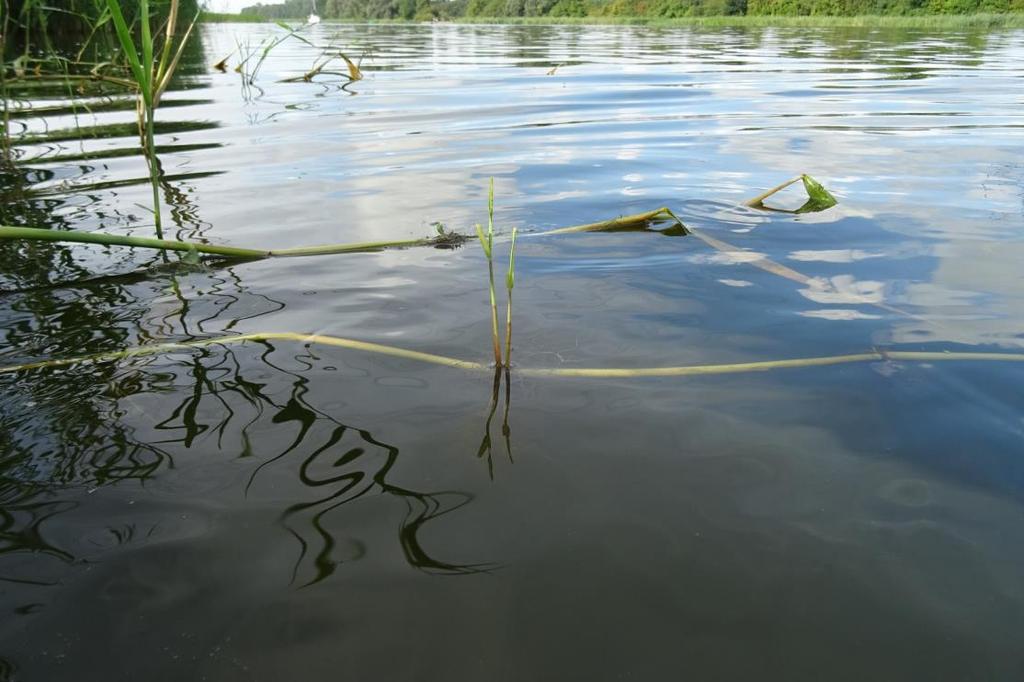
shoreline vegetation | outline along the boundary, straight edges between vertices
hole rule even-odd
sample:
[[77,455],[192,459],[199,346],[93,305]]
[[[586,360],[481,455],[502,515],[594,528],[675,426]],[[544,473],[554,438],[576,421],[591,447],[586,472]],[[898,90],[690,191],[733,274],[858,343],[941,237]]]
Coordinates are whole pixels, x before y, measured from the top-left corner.
[[352,22],[446,22],[492,24],[626,24],[660,26],[830,27],[835,26],[914,28],[962,28],[1024,27],[1024,0],[314,0],[284,0],[269,4],[257,3],[243,8],[239,17],[258,17],[264,20],[305,20],[313,6],[321,20]]
[[[644,26],[654,28],[777,28],[782,29],[797,28],[935,29],[956,30],[979,29],[1024,29],[1024,11],[999,13],[980,12],[973,14],[861,14],[848,16],[831,14],[788,15],[780,14],[745,14],[671,17],[651,16],[464,16],[440,20],[436,23],[465,25],[526,26]],[[271,22],[277,20],[254,14],[222,14],[204,11],[199,22],[210,24],[253,24]],[[428,24],[434,19],[373,18],[350,18],[340,17],[324,19],[329,23],[366,25],[370,26]],[[305,17],[286,17],[287,22],[304,22]]]
[[[571,26],[606,25],[648,26],[658,28],[686,27],[787,28],[802,28],[856,27],[886,29],[950,29],[954,30],[1024,28],[1024,11],[1003,13],[888,15],[873,14],[848,16],[838,15],[722,15],[675,17],[670,18],[651,16],[596,16],[574,17],[542,16],[520,17],[458,17],[438,22],[465,25],[565,25]],[[256,14],[225,14],[203,13],[199,21],[207,23],[258,23],[276,21]],[[433,20],[400,19],[334,18],[325,21],[338,23],[376,25],[432,23]],[[284,19],[295,22],[305,21],[304,16]]]

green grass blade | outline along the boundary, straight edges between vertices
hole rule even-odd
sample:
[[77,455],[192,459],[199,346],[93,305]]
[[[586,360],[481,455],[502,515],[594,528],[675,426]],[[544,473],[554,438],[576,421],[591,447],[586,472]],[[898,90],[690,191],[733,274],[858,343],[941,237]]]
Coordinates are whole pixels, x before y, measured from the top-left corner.
[[146,73],[143,68],[130,30],[121,11],[118,0],[107,0],[107,5],[109,9],[121,47],[124,53],[137,84],[147,105],[150,104],[148,81]]
[[140,20],[141,32],[142,64],[143,70],[146,76],[146,89],[149,99],[150,106],[152,106],[152,81],[154,74],[154,64],[153,41],[150,28],[149,13],[149,4],[148,0],[140,0]]
[[512,233],[512,239],[511,243],[509,265],[506,280],[507,288],[510,292],[514,287],[515,251],[517,232],[518,232],[517,228],[513,228]]
[[475,226],[477,235],[486,257],[489,259],[491,258],[491,244],[487,237],[484,233],[481,224],[476,224]]
[[488,234],[493,235],[493,225],[494,203],[494,180],[491,176],[490,180],[488,202],[488,218],[489,222],[488,227]]

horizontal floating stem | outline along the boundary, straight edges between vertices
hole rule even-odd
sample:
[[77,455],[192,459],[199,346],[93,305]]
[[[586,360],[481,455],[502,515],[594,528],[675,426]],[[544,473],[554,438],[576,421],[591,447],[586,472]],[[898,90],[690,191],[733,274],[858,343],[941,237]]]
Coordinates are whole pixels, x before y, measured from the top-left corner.
[[[209,244],[205,243],[129,236],[71,230],[53,230],[40,228],[0,226],[0,239],[13,239],[92,244],[108,246],[120,246],[195,253],[244,259],[261,259],[275,257],[297,257],[375,251],[393,248],[404,248],[426,246],[454,246],[462,243],[466,237],[448,232],[432,238],[332,244],[280,249],[256,249]],[[670,209],[664,207],[652,211],[620,217],[606,221],[563,228],[537,234],[554,234],[621,229],[643,225],[659,219],[671,219],[683,225]]]
[[250,259],[255,258],[267,258],[270,252],[251,249],[163,239],[108,234],[104,233],[22,227],[0,226],[0,239],[17,239],[37,241],[69,242],[95,244],[109,246],[123,246],[185,252],[196,252],[206,254]]
[[[895,361],[931,362],[954,361],[983,361],[1024,362],[1024,353],[890,351],[880,349],[865,353],[738,363],[632,368],[521,368],[516,371],[530,377],[629,378],[715,375],[814,367],[864,362]],[[238,344],[248,341],[288,341],[345,348],[471,371],[491,370],[482,363],[328,335],[287,332],[256,332],[245,334],[134,347],[118,351],[68,358],[43,360],[0,368],[0,374],[11,373],[40,368],[57,367],[93,362],[111,362],[136,357],[184,351],[216,345]]]
[[383,250],[389,248],[403,248],[421,246],[435,245],[439,243],[436,239],[420,238],[422,239],[336,244],[271,250],[266,253],[271,257],[294,257]]
[[878,352],[858,354],[752,362],[744,363],[679,366],[643,368],[562,368],[519,370],[525,374],[537,376],[581,377],[656,377],[705,375],[756,372],[778,369],[820,366],[882,360],[883,356]]
[[387,248],[398,248],[442,244],[439,238],[339,244],[271,250],[264,250],[182,241],[69,230],[54,230],[39,228],[0,226],[0,239],[10,239],[97,244],[107,246],[121,246],[196,253],[245,259],[260,259],[272,257],[293,257],[379,250]]
[[580,232],[609,231],[645,226],[651,222],[659,220],[673,220],[682,226],[682,223],[668,207],[662,207],[651,211],[618,217],[610,220],[568,227],[560,228],[533,234],[538,235],[550,235]]
[[348,348],[373,353],[409,359],[439,365],[469,370],[482,370],[486,367],[479,363],[385,345],[333,336],[290,332],[257,332],[246,334],[219,337],[183,342],[176,342],[133,347],[122,350],[77,357],[45,360],[0,368],[0,374],[46,367],[57,367],[92,362],[108,362],[136,357],[186,351],[214,345],[236,344],[251,341],[257,342],[279,340]]

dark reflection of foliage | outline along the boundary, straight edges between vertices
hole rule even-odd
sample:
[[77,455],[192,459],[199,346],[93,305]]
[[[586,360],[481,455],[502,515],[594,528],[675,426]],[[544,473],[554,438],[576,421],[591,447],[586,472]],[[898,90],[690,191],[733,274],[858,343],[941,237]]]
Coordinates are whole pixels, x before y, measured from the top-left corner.
[[17,672],[17,666],[5,658],[0,657],[0,682],[12,682],[16,679],[15,675]]
[[[113,362],[56,369],[41,369],[0,378],[0,556],[22,553],[49,556],[72,563],[72,551],[53,543],[42,530],[57,516],[73,510],[77,504],[64,500],[67,489],[98,487],[124,481],[142,482],[174,464],[170,451],[122,419],[128,402],[136,396],[163,392],[176,375],[126,370]],[[0,281],[14,285],[15,291],[0,292],[1,355],[15,360],[96,353],[169,338],[194,338],[227,330],[245,320],[279,310],[284,304],[248,291],[230,266],[218,271],[194,270],[189,277],[202,281],[204,295],[193,301],[184,293],[174,264],[162,264],[131,275],[92,276],[63,244],[0,244]],[[198,219],[187,188],[168,186],[166,192],[178,230],[188,237],[199,237],[209,226]],[[0,205],[0,217],[44,216],[44,207],[22,199]],[[170,289],[178,303],[154,308],[153,301]],[[57,230],[64,225],[60,217],[49,216],[49,225]],[[24,580],[23,576],[0,575],[4,580]],[[69,276],[82,279],[70,285],[63,280]]]
[[[9,554],[23,552],[50,556],[67,563],[74,561],[74,557],[68,552],[49,542],[44,536],[43,524],[60,513],[69,511],[75,507],[73,503],[50,500],[35,486],[4,477],[0,482],[0,558]],[[39,585],[48,585],[53,583],[24,576],[10,576],[0,572],[0,581]]]
[[[284,524],[302,546],[293,574],[293,581],[311,549],[309,542],[292,525],[294,517],[307,510],[316,510],[308,522],[320,540],[321,548],[312,558],[314,576],[304,585],[311,585],[332,575],[339,562],[332,556],[338,542],[322,524],[323,516],[342,505],[375,492],[399,498],[406,504],[406,513],[399,530],[399,541],[408,564],[427,572],[450,574],[465,574],[485,571],[489,566],[482,564],[456,564],[436,559],[423,548],[417,534],[427,522],[459,509],[473,500],[470,494],[452,491],[421,493],[391,484],[385,479],[400,454],[397,448],[377,440],[366,430],[337,425],[326,442],[301,463],[299,474],[301,481],[309,487],[338,486],[327,495],[313,502],[294,504],[284,511],[281,518]],[[334,459],[342,449],[341,444],[347,433],[354,431],[365,445],[372,445],[386,453],[382,463],[370,462],[370,450],[357,445],[346,450],[330,465],[333,470],[342,470],[331,477],[318,478],[310,472],[318,461]],[[372,465],[372,471],[350,470],[360,463]],[[360,542],[357,557],[365,552]]]
[[[5,388],[2,408],[13,416],[0,461],[0,554],[27,553],[48,555],[68,564],[78,560],[73,551],[47,539],[44,528],[62,514],[74,511],[79,504],[61,499],[61,492],[71,488],[96,487],[131,480],[142,482],[184,461],[186,450],[212,447],[254,462],[245,492],[250,497],[271,467],[283,466],[311,499],[290,502],[280,513],[281,524],[300,546],[290,580],[305,586],[325,580],[344,562],[359,558],[365,552],[361,541],[342,542],[325,518],[347,503],[377,495],[400,501],[406,510],[398,531],[398,542],[409,565],[428,573],[463,574],[487,571],[490,565],[457,563],[435,556],[419,539],[426,524],[465,506],[473,497],[461,491],[418,491],[391,481],[391,474],[400,457],[398,448],[373,436],[370,431],[345,425],[310,402],[310,376],[275,365],[271,357],[275,347],[266,342],[260,350],[259,363],[240,361],[234,348],[205,348],[168,369],[155,369],[165,362],[153,357],[121,370],[110,364],[76,368],[93,379],[94,392],[61,401],[61,388],[71,370],[41,369],[22,375]],[[181,393],[186,392],[152,428],[166,437],[143,437],[128,423],[121,401]],[[290,425],[296,428],[285,444],[266,455],[267,440],[253,431],[282,433]],[[42,387],[33,394],[36,402],[19,411],[10,409],[23,398],[26,385]],[[275,377],[285,376],[289,389],[282,394],[280,381],[267,378],[268,368]],[[32,577],[0,575],[1,580],[20,583]],[[310,367],[308,354],[293,359]],[[271,481],[275,488],[282,482],[280,471]],[[246,376],[254,371],[262,376],[258,381]]]
[[[303,584],[314,584],[332,575],[338,564],[338,542],[324,524],[324,517],[342,505],[375,493],[401,499],[408,509],[399,530],[399,542],[409,564],[422,571],[455,574],[477,572],[488,568],[480,564],[458,564],[438,559],[424,549],[417,534],[427,522],[454,511],[472,500],[467,493],[447,491],[428,493],[411,490],[389,482],[387,477],[398,459],[399,449],[374,438],[368,430],[351,428],[309,403],[309,377],[278,366],[272,360],[273,345],[265,342],[260,365],[291,377],[291,389],[286,399],[275,399],[265,384],[245,379],[243,368],[232,349],[205,349],[188,362],[191,385],[189,393],[155,428],[174,434],[160,443],[177,443],[191,448],[203,434],[216,432],[218,447],[225,447],[224,438],[233,424],[240,438],[240,457],[255,456],[250,430],[261,423],[294,424],[297,430],[289,443],[278,453],[262,461],[252,472],[245,490],[249,491],[267,468],[312,449],[300,462],[297,475],[303,486],[316,493],[315,500],[292,504],[281,513],[281,522],[300,544],[300,551],[291,580],[296,581],[305,563],[313,576]],[[219,407],[213,411],[202,411],[202,402],[213,400]],[[241,416],[236,398],[252,412],[250,417]],[[330,475],[317,475],[316,470],[328,468]],[[205,412],[216,416],[208,422],[202,419]],[[363,554],[359,544],[354,559]],[[295,359],[303,363],[308,359],[300,355]]]

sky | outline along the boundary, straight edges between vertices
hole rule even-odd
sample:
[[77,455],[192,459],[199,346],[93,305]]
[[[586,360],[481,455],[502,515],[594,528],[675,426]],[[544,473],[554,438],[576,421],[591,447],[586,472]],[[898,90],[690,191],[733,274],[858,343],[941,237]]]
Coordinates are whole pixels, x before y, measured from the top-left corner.
[[206,0],[206,5],[210,11],[219,12],[229,12],[236,13],[240,11],[243,7],[253,5],[262,2],[262,4],[278,4],[283,0]]

